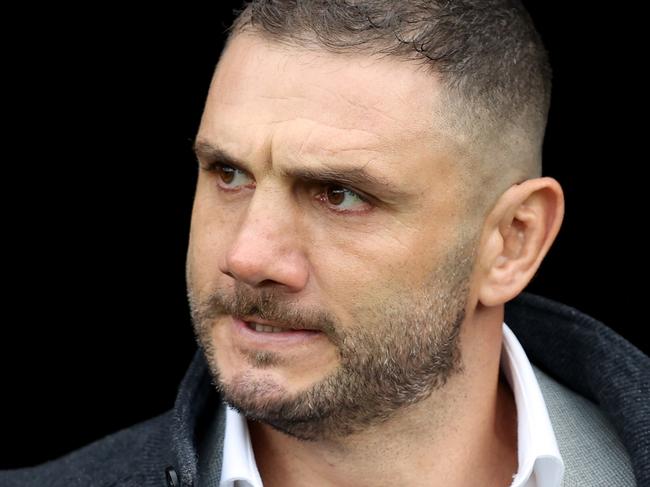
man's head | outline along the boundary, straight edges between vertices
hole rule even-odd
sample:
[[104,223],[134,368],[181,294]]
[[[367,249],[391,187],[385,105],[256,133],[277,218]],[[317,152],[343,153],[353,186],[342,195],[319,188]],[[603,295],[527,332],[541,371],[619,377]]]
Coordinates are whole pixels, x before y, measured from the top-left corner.
[[[477,309],[498,306],[518,293],[529,281],[558,231],[562,212],[561,190],[555,181],[539,177],[542,145],[550,82],[543,49],[524,11],[508,2],[448,2],[415,9],[423,2],[330,2],[325,10],[322,2],[267,1],[250,4],[238,19],[214,75],[195,144],[201,167],[195,195],[187,265],[188,295],[197,338],[225,400],[246,414],[298,438],[313,440],[346,436],[385,421],[404,408],[427,398],[483,359],[473,348],[485,331],[478,328]],[[237,318],[310,331],[278,333],[250,330]],[[499,354],[487,341],[481,354]],[[493,335],[501,328],[492,314],[491,328]]]

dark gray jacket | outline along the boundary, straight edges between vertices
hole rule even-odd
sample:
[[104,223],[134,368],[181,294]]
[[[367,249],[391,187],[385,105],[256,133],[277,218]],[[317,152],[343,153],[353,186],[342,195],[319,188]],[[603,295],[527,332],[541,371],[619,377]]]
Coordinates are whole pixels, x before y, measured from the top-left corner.
[[[550,415],[566,467],[564,486],[618,486],[633,485],[632,476],[640,487],[650,486],[650,359],[611,329],[576,309],[530,293],[523,293],[506,305],[505,321],[518,338],[534,366]],[[179,387],[174,407],[167,412],[109,435],[61,457],[33,467],[0,472],[0,487],[165,487],[169,486],[218,487],[223,441],[225,407],[215,390],[203,354],[198,349]]]

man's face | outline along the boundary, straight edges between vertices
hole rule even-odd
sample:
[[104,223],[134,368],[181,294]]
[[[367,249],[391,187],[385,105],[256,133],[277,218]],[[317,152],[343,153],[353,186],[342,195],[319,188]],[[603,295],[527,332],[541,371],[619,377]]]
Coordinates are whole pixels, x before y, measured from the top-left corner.
[[[436,80],[414,68],[413,64],[393,59],[373,60],[361,55],[338,55],[273,45],[251,35],[239,34],[223,54],[211,84],[196,141],[219,146],[233,161],[220,160],[214,171],[205,170],[212,156],[202,154],[194,204],[187,260],[187,284],[194,330],[223,399],[251,419],[260,420],[295,437],[307,440],[341,437],[385,420],[405,406],[425,398],[461,369],[459,330],[465,316],[476,240],[459,231],[464,215],[452,152],[436,128],[434,117],[439,90]],[[238,317],[271,321],[282,326],[310,331],[274,333],[250,330]]]

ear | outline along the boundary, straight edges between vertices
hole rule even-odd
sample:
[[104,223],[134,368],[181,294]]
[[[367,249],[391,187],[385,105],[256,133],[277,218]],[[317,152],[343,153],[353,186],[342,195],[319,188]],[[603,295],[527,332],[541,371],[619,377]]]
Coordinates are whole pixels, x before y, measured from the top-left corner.
[[564,195],[561,186],[555,179],[548,177],[530,179],[511,187],[503,193],[486,219],[484,227],[479,258],[480,278],[478,299],[484,306],[497,306],[514,298],[526,287],[537,271],[558,233],[564,216]]

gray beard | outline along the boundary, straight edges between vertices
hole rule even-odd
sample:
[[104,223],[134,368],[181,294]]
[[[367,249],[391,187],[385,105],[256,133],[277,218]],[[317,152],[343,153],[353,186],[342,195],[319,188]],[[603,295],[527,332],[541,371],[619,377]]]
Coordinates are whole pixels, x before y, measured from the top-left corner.
[[[212,295],[207,305],[199,307],[188,285],[191,312],[197,344],[203,349],[213,378],[213,383],[225,402],[250,420],[262,422],[288,435],[304,441],[320,441],[346,437],[385,422],[404,407],[426,399],[435,391],[443,387],[450,377],[463,371],[459,337],[469,291],[469,280],[473,264],[473,249],[457,248],[448,255],[427,285],[418,290],[400,289],[371,309],[356,307],[352,316],[363,317],[353,326],[342,326],[329,314],[320,310],[299,310],[288,306],[274,290],[257,291],[236,281],[234,297],[219,292]],[[272,380],[261,379],[249,371],[236,374],[231,381],[225,383],[218,368],[211,332],[214,317],[225,314],[240,316],[256,314],[266,319],[323,331],[337,349],[341,363],[332,373],[308,388],[292,395]],[[252,367],[260,369],[273,367],[284,359],[273,351],[245,351]]]

